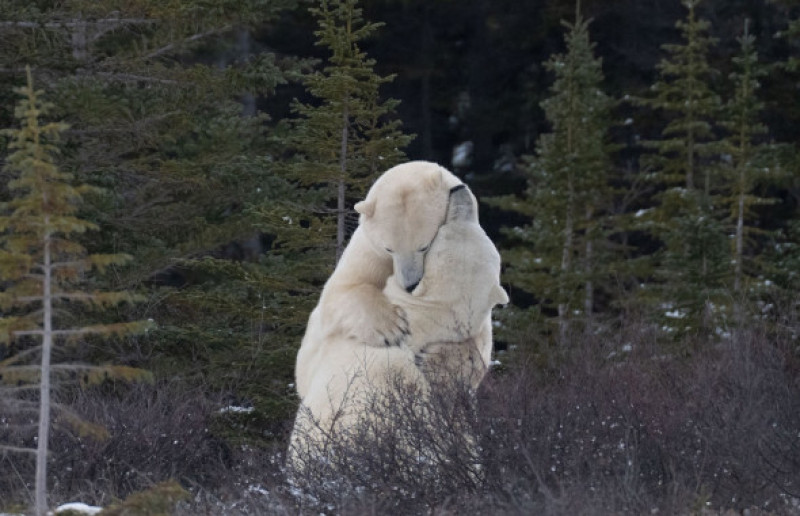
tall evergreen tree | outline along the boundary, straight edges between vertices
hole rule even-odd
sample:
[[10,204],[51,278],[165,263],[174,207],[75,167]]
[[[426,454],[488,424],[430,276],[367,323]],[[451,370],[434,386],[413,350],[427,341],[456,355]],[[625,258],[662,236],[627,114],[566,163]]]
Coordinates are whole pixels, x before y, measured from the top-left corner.
[[[14,197],[2,206],[3,214],[0,218],[2,250],[0,254],[0,277],[6,286],[0,297],[0,305],[7,314],[0,319],[0,344],[29,345],[25,349],[0,362],[0,381],[17,386],[32,382],[39,384],[39,418],[36,455],[35,514],[43,516],[47,513],[47,459],[51,414],[51,378],[79,373],[86,383],[114,375],[129,378],[145,378],[148,373],[127,367],[97,366],[78,364],[51,364],[54,346],[92,334],[124,335],[143,331],[147,325],[143,322],[92,325],[69,328],[69,318],[61,313],[74,303],[85,303],[92,306],[111,306],[134,300],[128,292],[93,292],[79,288],[87,272],[127,262],[131,256],[116,254],[89,254],[77,240],[78,235],[96,228],[95,224],[80,218],[77,213],[82,196],[91,187],[71,185],[72,176],[60,171],[55,161],[59,136],[68,127],[62,123],[40,123],[40,116],[45,116],[52,106],[40,100],[41,92],[34,90],[29,68],[26,86],[18,90],[23,97],[14,112],[22,127],[4,132],[12,138],[5,171],[13,176],[8,186]],[[41,357],[41,365],[27,365],[28,360],[37,355]]]
[[641,100],[642,104],[661,112],[667,122],[660,139],[643,142],[645,147],[656,152],[643,157],[643,165],[659,188],[658,205],[640,218],[643,227],[664,243],[664,249],[657,256],[656,275],[659,280],[655,288],[647,288],[643,294],[651,299],[667,331],[695,330],[710,323],[709,317],[713,315],[725,296],[724,288],[729,256],[722,225],[715,215],[712,179],[713,162],[711,158],[719,153],[719,146],[712,129],[712,121],[718,112],[720,101],[710,86],[713,70],[708,61],[709,50],[716,41],[707,34],[711,24],[697,16],[696,8],[702,0],[682,0],[688,17],[675,23],[682,34],[682,43],[662,45],[668,56],[659,63],[659,80],[652,86],[653,96]]
[[391,99],[383,101],[380,96],[380,86],[393,80],[393,76],[381,77],[374,72],[375,61],[366,56],[359,44],[383,25],[365,21],[356,0],[321,0],[318,7],[310,8],[318,23],[316,44],[328,48],[330,55],[323,70],[307,77],[305,82],[308,90],[316,100],[313,104],[296,103],[294,108],[300,119],[296,127],[297,146],[303,156],[294,168],[295,177],[301,184],[311,186],[316,190],[313,208],[319,216],[329,212],[335,213],[336,260],[342,255],[347,237],[346,218],[354,213],[347,207],[363,195],[368,185],[378,174],[400,161],[404,155],[402,150],[413,137],[401,134],[399,121],[390,119],[399,101]]
[[[782,241],[773,246],[768,254],[772,270],[770,276],[783,290],[788,295],[789,305],[796,309],[800,306],[797,299],[796,293],[800,287],[800,242],[800,209],[796,208],[791,218],[784,223]],[[777,63],[777,68],[785,70],[791,78],[787,82],[793,85],[796,81],[796,76],[800,69],[800,53],[797,49],[800,41],[800,18],[796,16],[788,18],[786,28],[776,35],[790,43],[790,52],[785,60]],[[800,196],[800,173],[798,173],[800,158],[796,149],[797,140],[794,141],[795,148],[788,152],[784,153],[784,162],[791,162],[790,170],[794,170],[793,176],[788,179],[793,185],[795,204]],[[799,106],[794,90],[790,90],[789,98],[793,105],[787,105],[782,102],[778,104],[783,115],[796,121],[797,110]],[[785,5],[787,14],[800,9],[800,0],[772,0],[776,3]]]
[[766,127],[760,120],[764,104],[758,97],[760,78],[766,74],[764,67],[760,65],[755,47],[755,37],[749,33],[748,19],[745,23],[744,34],[738,38],[741,53],[733,58],[736,69],[731,75],[734,91],[725,108],[724,119],[720,125],[727,130],[727,137],[722,141],[725,159],[721,165],[727,188],[721,204],[728,214],[728,220],[733,229],[731,252],[731,261],[733,265],[732,282],[733,291],[739,302],[753,286],[748,280],[759,277],[764,273],[761,252],[755,245],[754,238],[766,237],[766,232],[752,223],[755,215],[754,208],[775,203],[775,199],[762,197],[758,192],[758,187],[776,183],[782,173],[775,156],[774,148],[760,143],[767,131]]
[[552,130],[539,138],[535,156],[526,157],[524,166],[529,178],[523,200],[513,196],[493,199],[491,203],[534,219],[529,226],[506,232],[514,242],[504,255],[509,268],[504,276],[512,285],[536,296],[544,307],[556,309],[559,339],[564,342],[573,314],[582,312],[588,318],[593,310],[593,292],[596,279],[603,276],[604,232],[602,216],[611,194],[608,184],[609,160],[606,134],[609,126],[610,99],[601,91],[602,74],[601,60],[594,56],[594,45],[590,40],[588,28],[590,22],[582,17],[578,8],[574,24],[565,23],[567,53],[554,55],[544,64],[555,76],[550,96],[541,104]]
[[310,311],[345,242],[348,207],[362,196],[369,180],[399,161],[409,138],[399,132],[399,121],[390,119],[397,101],[380,99],[380,86],[392,78],[381,78],[373,71],[374,63],[359,47],[363,39],[371,35],[379,25],[365,22],[355,1],[322,2],[311,10],[318,22],[318,44],[330,50],[330,56],[321,71],[309,74],[304,81],[314,100],[311,105],[295,103],[296,120],[278,129],[287,139],[272,146],[294,156],[288,162],[267,164],[270,171],[280,166],[280,174],[262,174],[256,199],[245,197],[242,214],[252,230],[260,231],[269,241],[265,253],[237,263],[207,257],[187,264],[192,275],[205,280],[183,291],[181,297],[197,309],[201,320],[174,329],[177,341],[203,341],[209,353],[208,374],[217,388],[233,387],[237,397],[253,405],[254,411],[245,416],[236,416],[237,437],[262,438],[265,428],[277,430],[296,408],[292,397],[293,363]]
[[[797,41],[800,37],[800,18],[789,18],[785,29],[780,31],[777,36],[790,41]],[[796,51],[788,56],[786,60],[781,65],[793,72],[800,71],[800,56]],[[789,9],[800,7],[800,1],[796,0],[771,0],[772,3],[783,4]]]

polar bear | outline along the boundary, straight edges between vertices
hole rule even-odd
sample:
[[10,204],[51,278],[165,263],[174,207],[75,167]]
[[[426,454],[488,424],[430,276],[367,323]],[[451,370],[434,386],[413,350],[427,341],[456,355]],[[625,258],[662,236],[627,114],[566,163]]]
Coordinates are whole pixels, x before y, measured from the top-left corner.
[[430,162],[415,161],[392,167],[376,180],[364,200],[354,206],[360,217],[359,224],[334,271],[324,286],[318,304],[312,312],[298,353],[295,372],[297,391],[302,399],[306,396],[327,347],[340,345],[346,342],[380,348],[400,345],[408,336],[408,323],[402,310],[387,299],[383,291],[388,278],[393,274],[398,286],[406,290],[413,290],[423,277],[425,255],[446,215],[450,189],[462,183],[458,178],[441,166]]
[[416,364],[432,379],[431,375],[448,376],[459,375],[476,388],[487,371],[492,349],[492,335],[491,310],[495,305],[508,303],[508,297],[500,282],[501,258],[497,250],[478,222],[477,202],[464,184],[452,188],[445,223],[440,229],[425,259],[425,274],[417,287],[409,293],[399,287],[397,282],[389,280],[384,292],[389,300],[405,312],[410,332],[406,344],[414,354]]
[[[476,201],[464,184],[451,190],[445,221],[438,232],[424,261],[425,272],[419,284],[409,293],[392,277],[383,291],[389,300],[407,314],[409,336],[401,346],[376,347],[342,337],[320,348],[319,363],[297,415],[289,452],[289,465],[301,469],[307,459],[318,455],[331,431],[341,440],[361,422],[373,416],[373,412],[384,412],[381,402],[391,403],[398,388],[407,389],[424,402],[430,392],[432,376],[427,371],[453,371],[457,374],[466,373],[474,387],[483,377],[491,348],[491,311],[494,305],[508,303],[507,294],[500,285],[500,256],[478,223]],[[488,343],[479,339],[488,332]],[[479,347],[488,345],[488,351]]]

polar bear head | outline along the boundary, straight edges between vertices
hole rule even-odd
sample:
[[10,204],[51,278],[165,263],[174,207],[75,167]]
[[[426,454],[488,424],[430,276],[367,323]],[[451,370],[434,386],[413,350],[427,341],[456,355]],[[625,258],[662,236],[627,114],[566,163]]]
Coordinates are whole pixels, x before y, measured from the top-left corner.
[[[496,304],[507,304],[508,295],[500,285],[501,258],[494,245],[479,224],[476,199],[464,184],[452,188],[445,220],[437,235],[425,260],[425,274],[419,285],[412,293],[414,297],[422,297],[451,305],[457,312],[470,313],[480,319]],[[468,326],[476,327],[480,320],[466,322]]]
[[415,161],[389,168],[372,186],[365,199],[355,205],[355,209],[360,215],[360,223],[374,251],[378,254],[392,259],[395,282],[408,292],[413,290],[423,277],[425,256],[446,216],[450,189],[462,183],[459,179],[441,166],[429,162]]

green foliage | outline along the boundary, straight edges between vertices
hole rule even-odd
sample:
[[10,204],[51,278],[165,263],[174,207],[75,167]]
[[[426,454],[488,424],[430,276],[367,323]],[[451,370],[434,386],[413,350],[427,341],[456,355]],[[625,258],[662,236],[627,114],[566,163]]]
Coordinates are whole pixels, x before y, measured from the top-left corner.
[[604,213],[608,209],[611,193],[608,183],[610,164],[607,132],[609,127],[611,100],[600,90],[603,77],[600,60],[594,56],[594,45],[590,41],[587,21],[578,12],[575,24],[564,24],[568,31],[565,37],[567,53],[553,55],[544,65],[554,74],[555,80],[550,89],[551,95],[541,104],[552,131],[542,135],[537,142],[537,155],[525,158],[524,165],[528,178],[528,187],[522,200],[514,196],[492,199],[490,203],[533,219],[529,226],[513,228],[505,233],[511,242],[503,254],[508,266],[503,278],[515,287],[537,296],[542,307],[557,310],[562,340],[569,320],[582,313],[586,318],[592,315],[595,283],[607,277],[610,258],[606,232],[608,220]]
[[297,155],[290,164],[283,164],[280,173],[266,178],[260,198],[245,205],[243,216],[253,230],[270,237],[269,249],[249,262],[233,263],[208,259],[181,262],[181,266],[194,285],[182,292],[175,309],[183,314],[190,305],[195,316],[170,330],[172,336],[159,335],[160,345],[175,346],[175,357],[196,354],[209,357],[204,373],[214,387],[232,387],[237,397],[254,406],[255,412],[246,414],[229,413],[219,418],[225,435],[235,440],[272,438],[282,422],[296,410],[293,369],[297,348],[322,284],[333,269],[336,246],[344,242],[343,218],[351,212],[343,207],[363,194],[367,180],[399,160],[408,138],[399,134],[399,122],[388,120],[397,102],[380,100],[379,87],[390,79],[378,77],[373,70],[374,64],[357,45],[379,25],[365,22],[354,2],[325,2],[311,11],[319,22],[318,43],[332,52],[322,71],[310,73],[303,81],[316,100],[313,105],[294,104],[299,117],[289,130],[287,147]]
[[[70,312],[68,303],[78,301],[101,305],[113,305],[130,300],[130,295],[92,293],[79,290],[83,277],[99,264],[104,267],[126,263],[130,257],[125,255],[107,255],[93,259],[74,237],[97,226],[76,216],[83,194],[91,188],[71,185],[72,176],[60,172],[55,160],[59,135],[67,128],[63,123],[40,124],[40,117],[46,116],[51,106],[38,100],[43,93],[34,89],[29,66],[26,70],[27,85],[16,91],[23,96],[14,113],[22,127],[3,131],[12,138],[4,171],[14,178],[7,184],[13,198],[0,206],[0,228],[4,229],[0,237],[3,256],[0,280],[6,283],[3,299],[9,313],[0,318],[0,344],[21,345],[29,350],[0,363],[0,382],[18,387],[31,383],[39,384],[39,399],[32,401],[23,395],[16,405],[22,410],[37,407],[38,417],[35,487],[35,514],[43,516],[47,508],[47,461],[51,406],[51,378],[61,371],[79,370],[89,384],[95,375],[107,377],[117,375],[130,379],[148,378],[147,372],[132,368],[90,367],[79,365],[52,365],[53,348],[65,341],[93,334],[106,335],[126,335],[143,329],[143,323],[126,322],[109,325],[91,325],[73,329],[61,312]],[[41,360],[39,365],[19,364],[20,359],[30,360],[38,355]],[[78,431],[98,434],[84,424]],[[10,390],[12,396],[25,391]]]
[[[800,19],[795,17],[787,20],[786,28],[778,32],[775,36],[790,41],[796,41],[800,35]],[[795,55],[789,55],[786,60],[778,64],[791,72],[796,72],[800,70],[800,56]],[[800,2],[796,0],[769,0],[773,3],[782,4],[789,8],[800,6]]]
[[[8,186],[14,197],[0,206],[1,245],[0,277],[8,283],[0,296],[0,304],[9,315],[0,318],[0,343],[7,344],[22,337],[42,335],[43,316],[50,317],[41,310],[31,309],[29,305],[81,303],[105,307],[136,301],[137,297],[127,292],[88,292],[78,289],[86,274],[96,270],[130,262],[130,256],[122,254],[90,255],[74,237],[89,230],[96,229],[96,225],[77,216],[84,192],[95,190],[87,185],[72,186],[72,175],[61,172],[56,163],[59,137],[68,127],[62,123],[40,124],[39,120],[52,109],[52,105],[38,100],[42,93],[33,89],[31,75],[28,69],[28,85],[17,90],[23,97],[16,107],[15,115],[22,123],[20,129],[6,129],[1,133],[12,138],[9,148],[13,151],[6,160],[5,172],[13,177]],[[112,325],[88,325],[72,330],[58,330],[62,339],[77,338],[91,333],[124,335],[143,331],[148,326],[141,322],[126,322]]]
[[404,156],[402,150],[413,137],[401,134],[399,121],[391,118],[399,101],[380,99],[380,86],[393,80],[393,76],[381,77],[374,72],[375,62],[361,50],[360,43],[374,33],[382,24],[364,21],[357,0],[321,0],[318,6],[310,9],[318,24],[316,44],[329,50],[330,54],[323,69],[305,77],[305,85],[315,100],[312,104],[295,103],[294,110],[300,117],[295,126],[294,145],[301,156],[291,169],[292,178],[313,190],[303,210],[315,219],[310,228],[319,235],[334,234],[328,224],[334,220],[326,214],[336,213],[337,260],[341,254],[347,234],[346,217],[353,214],[346,207],[362,197],[370,183],[380,173],[398,163]]
[[767,127],[760,121],[764,104],[758,97],[760,78],[766,76],[766,70],[759,62],[755,46],[755,37],[749,33],[748,26],[749,22],[745,22],[744,34],[738,38],[740,45],[740,54],[732,59],[737,69],[730,75],[735,91],[726,106],[720,124],[728,133],[721,143],[725,158],[721,164],[722,178],[726,187],[719,206],[726,212],[729,230],[733,237],[731,244],[732,290],[737,297],[759,298],[765,292],[764,271],[770,267],[764,260],[764,247],[780,236],[758,227],[758,209],[775,204],[779,200],[759,194],[766,189],[777,185],[788,174],[780,161],[780,153],[775,145],[761,143],[767,133]]
[[[688,9],[687,18],[676,23],[682,34],[682,44],[662,44],[662,49],[669,55],[658,64],[659,79],[652,87],[653,96],[639,101],[644,105],[662,112],[668,120],[659,140],[644,142],[645,147],[658,151],[647,163],[660,183],[669,187],[684,185],[690,192],[698,188],[698,181],[706,197],[710,196],[710,172],[702,161],[717,151],[710,121],[717,112],[720,104],[719,97],[712,91],[710,81],[714,71],[708,61],[708,52],[717,41],[707,35],[710,25],[708,21],[696,17],[696,7],[702,0],[685,0],[681,3]],[[678,201],[678,209],[691,204],[693,200]]]
[[[119,282],[129,285],[144,281],[176,260],[192,256],[253,232],[250,224],[240,216],[245,205],[261,198],[256,191],[270,172],[277,150],[267,133],[266,116],[243,117],[240,97],[270,94],[300,67],[298,60],[266,54],[252,56],[233,44],[251,26],[274,20],[280,12],[295,5],[291,0],[249,0],[238,2],[152,1],[122,2],[107,0],[97,2],[41,3],[34,19],[44,24],[32,29],[22,8],[10,9],[12,24],[0,27],[0,66],[12,69],[27,61],[59,100],[57,116],[69,123],[62,161],[65,169],[75,170],[81,181],[106,188],[105,195],[87,197],[86,215],[100,227],[104,249],[110,252],[126,252],[136,258]],[[201,48],[209,58],[200,63],[189,52]],[[39,38],[49,39],[50,45],[38,44]],[[37,48],[31,56],[21,48]]]
[[[0,26],[0,39],[10,44],[0,49],[0,67],[16,67],[22,48],[37,47],[37,53],[26,56],[42,79],[47,79],[59,100],[58,115],[70,122],[61,162],[82,180],[106,189],[88,196],[81,212],[101,229],[93,246],[110,254],[122,251],[134,257],[130,266],[96,281],[96,290],[111,286],[137,287],[147,295],[146,305],[111,308],[107,303],[85,307],[96,318],[113,309],[125,318],[150,317],[156,321],[147,334],[117,340],[136,364],[150,367],[157,376],[178,377],[249,401],[268,413],[267,419],[282,420],[288,410],[272,411],[271,405],[288,406],[294,351],[304,322],[290,312],[293,304],[301,310],[310,291],[305,282],[319,282],[319,272],[303,276],[302,267],[291,264],[274,269],[271,263],[293,260],[286,252],[258,263],[264,250],[260,231],[266,230],[258,209],[289,199],[303,203],[299,190],[284,177],[279,157],[286,151],[282,136],[265,114],[246,115],[241,99],[268,97],[307,66],[301,59],[254,52],[240,42],[249,38],[249,31],[276,21],[281,13],[296,6],[296,0],[255,0],[214,2],[138,0],[134,2],[102,1],[39,4],[36,14],[24,10],[18,1],[9,19],[27,22],[30,15],[44,24],[34,29],[27,24]],[[245,263],[230,263],[228,248],[254,243]],[[113,354],[93,346],[91,356],[101,362],[114,360]],[[97,269],[110,266],[102,254],[92,261]],[[43,35],[53,41],[45,47],[35,43]]]
[[721,147],[713,132],[712,121],[719,111],[720,100],[711,87],[713,70],[708,61],[708,53],[716,41],[707,35],[710,23],[697,17],[696,9],[701,0],[683,0],[688,16],[675,24],[682,34],[682,43],[662,45],[668,56],[659,63],[659,79],[651,88],[652,96],[638,101],[642,104],[660,112],[667,120],[660,139],[644,142],[644,146],[657,152],[641,158],[650,178],[659,190],[657,195],[658,205],[640,218],[640,227],[664,243],[664,249],[655,255],[656,281],[640,292],[665,330],[676,335],[716,326],[724,311],[718,308],[726,304],[728,264],[727,239],[716,212],[715,186],[712,182],[714,167],[710,157],[718,155]]

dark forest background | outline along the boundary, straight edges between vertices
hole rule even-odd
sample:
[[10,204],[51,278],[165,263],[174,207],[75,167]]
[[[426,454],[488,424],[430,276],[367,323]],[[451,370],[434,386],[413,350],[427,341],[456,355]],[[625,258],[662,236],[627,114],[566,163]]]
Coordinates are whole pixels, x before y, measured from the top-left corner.
[[[4,215],[19,194],[12,182],[27,170],[13,159],[15,132],[27,122],[15,111],[29,66],[34,86],[51,106],[41,119],[62,122],[52,159],[72,184],[87,185],[77,215],[97,228],[70,236],[89,253],[128,255],[129,262],[79,274],[81,290],[130,292],[120,303],[88,304],[65,301],[55,317],[58,328],[146,320],[138,333],[119,332],[60,342],[54,361],[79,365],[56,374],[50,479],[52,503],[74,498],[105,505],[173,478],[193,496],[176,510],[189,514],[259,514],[325,510],[343,513],[498,511],[511,514],[697,513],[754,510],[796,515],[800,498],[800,316],[800,177],[796,143],[800,140],[800,4],[793,0],[584,0],[512,1],[388,0],[315,2],[300,0],[6,0],[0,4],[0,126],[10,130],[0,142]],[[297,495],[283,483],[282,456],[298,403],[293,386],[294,359],[310,312],[357,218],[352,208],[375,178],[393,164],[416,159],[436,161],[461,176],[480,200],[480,221],[501,252],[510,305],[496,310],[495,363],[481,390],[475,424],[483,438],[487,480],[479,486],[450,479],[438,487],[409,486],[396,477],[354,494]],[[11,320],[40,313],[11,294],[18,277],[6,259],[2,271],[0,371],[0,511],[30,507],[34,461],[14,449],[35,447],[36,395],[25,388],[38,382],[12,368],[38,364],[38,342],[30,336],[14,336]],[[82,374],[92,363],[108,367],[103,374]]]

